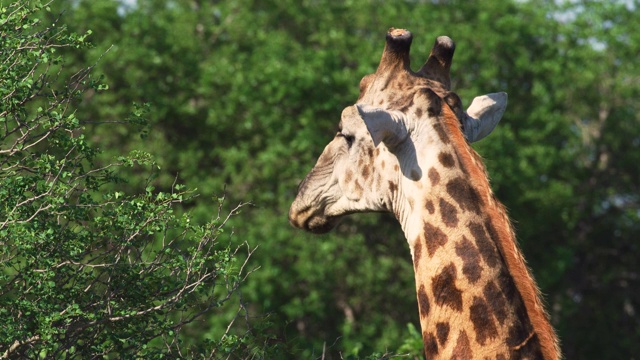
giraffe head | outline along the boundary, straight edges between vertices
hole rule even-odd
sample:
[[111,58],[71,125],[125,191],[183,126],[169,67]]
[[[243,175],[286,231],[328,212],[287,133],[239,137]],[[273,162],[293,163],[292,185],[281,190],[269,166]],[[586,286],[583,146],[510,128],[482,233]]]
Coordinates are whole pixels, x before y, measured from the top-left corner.
[[332,229],[343,216],[357,212],[392,211],[399,217],[400,207],[413,205],[406,203],[406,193],[430,184],[423,179],[430,175],[425,173],[428,162],[438,157],[439,149],[448,138],[442,133],[447,112],[456,122],[458,131],[462,130],[469,141],[476,141],[490,133],[500,119],[506,106],[506,94],[500,93],[477,97],[465,113],[459,97],[450,90],[450,68],[455,46],[451,39],[444,36],[438,37],[425,64],[416,73],[410,69],[409,54],[412,36],[409,31],[391,28],[387,34],[385,47],[377,72],[364,77],[360,84],[360,95],[356,104],[343,109],[337,134],[325,148],[314,167],[299,186],[298,194],[290,209],[289,218],[292,225],[316,233],[323,233]]

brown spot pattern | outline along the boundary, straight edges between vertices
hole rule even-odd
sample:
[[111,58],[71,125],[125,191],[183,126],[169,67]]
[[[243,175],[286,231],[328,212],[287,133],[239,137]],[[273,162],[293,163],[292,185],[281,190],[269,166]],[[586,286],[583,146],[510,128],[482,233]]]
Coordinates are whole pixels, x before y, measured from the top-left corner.
[[345,174],[345,181],[346,183],[350,183],[353,177],[353,172],[351,170],[347,170]]
[[442,198],[441,198],[439,202],[441,216],[443,221],[447,226],[452,228],[457,226],[458,224],[457,210],[455,206],[454,206]]
[[433,201],[429,200],[427,200],[425,206],[429,213],[432,214],[435,212],[435,207]]
[[421,285],[418,291],[418,301],[420,316],[424,318],[424,317],[428,316],[430,309],[430,304],[424,285]]
[[464,330],[460,332],[457,340],[456,345],[453,351],[452,359],[459,360],[467,360],[473,358],[473,353],[471,347],[470,342],[467,335]]
[[544,357],[541,350],[541,346],[537,334],[534,334],[519,350],[519,357],[527,359],[544,359]]
[[421,90],[426,96],[429,100],[429,103],[427,111],[430,116],[437,116],[441,113],[442,109],[442,100],[434,91],[429,88],[422,88]]
[[362,169],[362,175],[365,180],[367,180],[370,175],[371,171],[370,167],[368,166],[364,166]]
[[506,341],[509,346],[517,346],[521,344],[531,333],[533,329],[526,311],[526,309],[518,292],[511,301],[515,307],[515,320],[513,324],[509,330],[509,334]]
[[472,187],[468,181],[460,177],[458,177],[449,181],[446,186],[447,191],[452,198],[457,202],[461,209],[465,211],[468,210],[472,211],[477,214],[480,214],[481,210],[482,200],[476,190]]
[[396,184],[392,181],[390,180],[388,181],[389,189],[390,191],[392,196],[394,195],[398,188]]
[[530,333],[532,329],[525,324],[521,323],[516,323],[509,329],[509,333],[506,342],[508,346],[513,347],[520,345],[526,340]]
[[448,242],[448,237],[443,231],[429,223],[425,222],[424,227],[425,240],[428,252],[430,257],[432,257],[438,248],[443,246]]
[[444,345],[448,339],[450,328],[448,323],[440,322],[436,324],[436,334],[439,342],[441,346],[445,346]]
[[447,306],[459,312],[462,312],[462,291],[456,287],[455,282],[457,276],[455,265],[452,263],[443,268],[440,273],[433,277],[432,282],[432,291],[434,295],[436,303],[442,306]]
[[498,287],[503,293],[508,302],[511,302],[519,296],[511,275],[503,268],[497,278]]
[[457,118],[460,120],[464,118],[464,112],[462,108],[462,104],[460,99],[458,95],[453,92],[449,92],[444,98],[444,100],[454,112]]
[[433,126],[441,141],[445,144],[449,144],[450,142],[450,140],[442,124],[440,123],[435,123]]
[[416,119],[417,118],[421,118],[423,114],[423,111],[420,107],[416,107],[415,112]]
[[501,291],[494,282],[490,282],[485,285],[483,290],[483,294],[488,303],[491,307],[495,316],[498,321],[500,325],[503,325],[507,315],[506,309],[507,305],[506,299]]
[[418,236],[414,242],[414,249],[413,247],[414,253],[413,251],[414,256],[413,260],[414,264],[414,269],[417,269],[422,256],[422,250],[423,248],[422,239]]
[[436,186],[439,183],[440,179],[440,175],[436,169],[432,167],[431,167],[428,172],[428,176],[431,182],[432,186]]
[[455,247],[456,253],[463,261],[463,266],[462,271],[465,277],[473,284],[474,284],[480,279],[483,268],[480,266],[481,256],[475,245],[463,235],[463,237],[461,241],[457,243]]
[[451,168],[455,166],[455,161],[453,156],[449,153],[445,152],[441,152],[440,154],[439,152],[438,158],[441,164],[446,168]]
[[480,345],[484,345],[487,340],[497,337],[497,329],[493,319],[492,313],[487,304],[481,297],[474,297],[472,305],[470,307],[470,319],[474,326],[474,329],[476,333],[476,340]]
[[474,237],[480,253],[488,266],[493,267],[497,266],[499,262],[499,255],[497,254],[497,250],[495,246],[488,237],[486,232],[483,226],[479,223],[471,222],[469,225],[469,229],[471,233]]
[[438,345],[436,339],[436,338],[432,333],[428,333],[424,332],[423,335],[423,339],[425,355],[426,355],[428,359],[430,356],[434,356],[438,354]]

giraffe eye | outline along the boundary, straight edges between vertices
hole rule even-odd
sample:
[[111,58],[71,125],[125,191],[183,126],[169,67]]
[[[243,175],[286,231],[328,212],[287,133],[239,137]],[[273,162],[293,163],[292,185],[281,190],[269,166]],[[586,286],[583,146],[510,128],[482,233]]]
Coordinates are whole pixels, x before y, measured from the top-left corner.
[[338,132],[337,136],[340,137],[344,138],[349,148],[352,146],[355,139],[356,138],[352,135],[348,135],[341,133],[343,132]]
[[350,135],[345,135],[345,140],[346,140],[349,147],[351,147],[353,145],[355,138],[354,136]]

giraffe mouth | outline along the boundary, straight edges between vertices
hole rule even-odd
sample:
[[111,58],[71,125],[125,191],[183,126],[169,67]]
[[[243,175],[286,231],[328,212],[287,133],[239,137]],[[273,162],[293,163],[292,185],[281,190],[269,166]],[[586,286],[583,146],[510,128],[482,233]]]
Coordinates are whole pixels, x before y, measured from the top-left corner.
[[293,226],[315,234],[323,234],[330,231],[338,224],[342,217],[343,216],[328,216],[314,212],[311,206],[308,206],[297,210],[292,206],[289,213],[289,223]]
[[323,234],[327,233],[333,229],[341,219],[338,217],[310,217],[305,223],[303,227],[305,230],[315,234]]

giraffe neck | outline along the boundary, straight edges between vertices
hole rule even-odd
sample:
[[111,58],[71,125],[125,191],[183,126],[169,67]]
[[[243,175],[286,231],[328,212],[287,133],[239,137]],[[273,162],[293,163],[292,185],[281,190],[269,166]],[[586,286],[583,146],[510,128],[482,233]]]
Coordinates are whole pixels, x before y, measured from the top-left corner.
[[[455,214],[455,206],[450,199],[431,197],[425,206],[434,213],[423,216],[423,232],[411,242],[414,265],[417,294],[425,351],[429,358],[437,356],[450,359],[456,354],[465,354],[462,358],[473,358],[501,354],[508,358],[530,355],[534,358],[542,358],[540,344],[528,315],[521,295],[493,237],[495,225],[485,216],[466,216],[459,211]],[[448,217],[451,225],[454,221],[460,226],[450,227],[439,222],[440,218]]]
[[445,131],[448,141],[448,149],[439,153],[436,161],[425,166],[424,175],[419,181],[405,182],[407,193],[427,193],[423,199],[407,196],[394,211],[403,228],[412,252],[424,347],[428,358],[484,358],[538,358],[559,359],[556,339],[542,306],[536,286],[526,267],[518,249],[509,220],[503,207],[493,196],[483,166],[457,129],[457,122],[445,121]]

